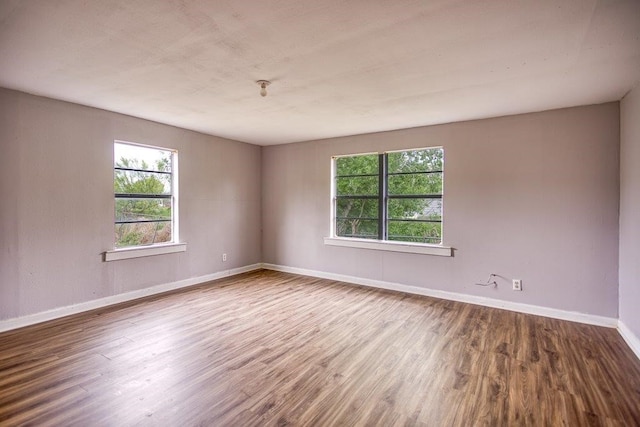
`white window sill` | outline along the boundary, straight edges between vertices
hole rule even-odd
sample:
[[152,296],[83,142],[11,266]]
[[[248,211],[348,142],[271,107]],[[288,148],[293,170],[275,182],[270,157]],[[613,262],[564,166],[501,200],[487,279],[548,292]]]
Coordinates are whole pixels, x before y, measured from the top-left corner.
[[117,249],[104,252],[104,261],[112,261],[151,256],[158,255],[181,252],[185,252],[187,243],[171,243],[167,244],[160,244],[148,246]]
[[452,248],[447,246],[423,244],[404,242],[386,241],[362,239],[351,238],[325,237],[324,242],[325,245],[360,248],[386,251],[421,254],[450,257],[453,256]]

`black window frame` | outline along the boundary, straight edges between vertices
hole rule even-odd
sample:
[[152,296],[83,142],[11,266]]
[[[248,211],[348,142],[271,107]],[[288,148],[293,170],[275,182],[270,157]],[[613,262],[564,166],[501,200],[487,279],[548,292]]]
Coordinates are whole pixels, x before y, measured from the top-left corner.
[[[416,244],[437,245],[443,245],[444,177],[444,148],[440,146],[432,147],[396,150],[379,153],[368,153],[334,156],[332,160],[334,162],[333,183],[334,188],[332,206],[333,235],[338,238],[355,239],[361,238],[373,240],[367,237],[341,236],[337,234],[339,220],[354,219],[350,217],[339,217],[337,204],[339,199],[357,199],[376,200],[378,204],[378,218],[357,218],[367,220],[377,220],[378,230],[377,240],[387,242],[412,243]],[[422,150],[441,150],[443,160],[442,169],[436,170],[409,172],[388,172],[388,154],[393,153],[409,152]],[[441,200],[441,212],[440,219],[394,219],[388,217],[388,201],[400,199],[418,199]],[[417,174],[442,174],[442,189],[440,193],[428,194],[389,194],[389,177],[393,176]],[[388,232],[389,220],[394,221],[400,221],[430,223],[440,223],[440,242],[418,242],[406,240],[389,239]],[[361,156],[378,154],[378,174],[338,175],[335,161],[340,158]],[[378,180],[378,195],[337,195],[337,180],[342,178],[359,177],[376,176]]]

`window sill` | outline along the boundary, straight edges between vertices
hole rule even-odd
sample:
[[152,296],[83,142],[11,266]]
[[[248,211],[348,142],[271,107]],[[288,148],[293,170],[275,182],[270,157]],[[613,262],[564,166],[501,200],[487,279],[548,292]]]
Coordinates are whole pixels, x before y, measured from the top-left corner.
[[441,256],[450,257],[454,255],[451,247],[439,245],[433,245],[404,242],[385,241],[349,238],[329,237],[324,237],[324,245],[360,248],[387,251],[419,254]]
[[181,252],[185,252],[187,243],[170,243],[168,244],[160,244],[142,247],[137,247],[117,249],[104,252],[104,261],[112,261],[151,256],[158,255]]

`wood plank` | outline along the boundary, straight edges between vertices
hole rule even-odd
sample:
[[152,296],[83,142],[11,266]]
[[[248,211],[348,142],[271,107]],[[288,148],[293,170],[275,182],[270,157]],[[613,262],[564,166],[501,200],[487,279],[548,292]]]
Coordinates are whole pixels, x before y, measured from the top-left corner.
[[0,425],[73,425],[375,425],[640,425],[640,363],[615,330],[437,299],[373,289],[332,281],[270,271],[258,271],[88,312],[0,334]]

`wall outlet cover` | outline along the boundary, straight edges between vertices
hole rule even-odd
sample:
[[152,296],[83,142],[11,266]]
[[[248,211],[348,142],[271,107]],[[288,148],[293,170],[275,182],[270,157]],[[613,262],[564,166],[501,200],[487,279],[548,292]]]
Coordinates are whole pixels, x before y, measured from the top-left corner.
[[513,279],[512,283],[513,287],[513,290],[520,291],[522,291],[522,280],[520,279]]

